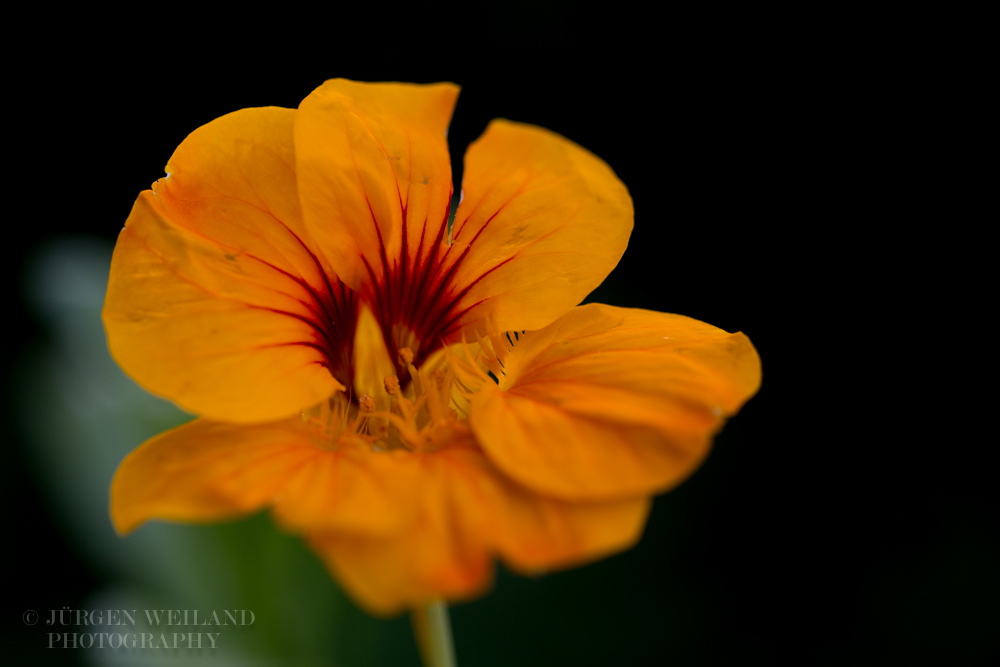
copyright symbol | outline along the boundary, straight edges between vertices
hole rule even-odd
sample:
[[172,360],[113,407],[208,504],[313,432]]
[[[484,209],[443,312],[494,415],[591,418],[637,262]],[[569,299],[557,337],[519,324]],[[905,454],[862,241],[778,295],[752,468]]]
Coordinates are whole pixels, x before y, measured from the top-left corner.
[[37,612],[33,610],[28,610],[23,613],[23,620],[25,624],[29,625],[33,625],[37,623],[39,617]]

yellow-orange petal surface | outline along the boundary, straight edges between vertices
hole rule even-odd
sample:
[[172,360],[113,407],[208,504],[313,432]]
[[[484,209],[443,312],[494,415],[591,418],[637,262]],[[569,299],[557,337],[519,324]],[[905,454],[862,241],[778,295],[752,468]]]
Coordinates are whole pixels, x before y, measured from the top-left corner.
[[735,413],[760,386],[760,359],[748,338],[741,333],[730,334],[705,323],[678,315],[592,304],[576,308],[543,330],[519,335],[506,357],[499,386],[487,382],[471,399],[470,426],[487,455],[504,473],[537,492],[575,501],[621,498],[664,491],[683,480],[701,463],[725,418]]
[[405,451],[373,451],[371,445],[362,441],[353,441],[348,437],[338,441],[334,450],[322,450],[287,483],[274,507],[273,514],[278,523],[293,532],[309,534],[317,532],[344,531],[375,537],[396,535],[406,530],[417,511],[414,499],[420,483],[420,467],[412,454]]
[[322,453],[302,429],[295,429],[292,422],[246,426],[198,419],[150,439],[127,456],[117,470],[111,486],[111,517],[118,531],[126,533],[152,518],[193,522],[207,522],[240,517],[271,505],[300,470]]
[[339,580],[366,608],[375,613],[388,614],[441,597],[453,600],[468,598],[480,593],[492,582],[492,555],[498,555],[517,570],[536,571],[576,564],[629,547],[640,537],[650,503],[645,497],[607,503],[574,504],[543,497],[509,480],[492,465],[470,439],[430,453],[395,458],[392,463],[401,467],[417,466],[418,472],[410,501],[416,512],[401,533],[383,536],[346,531],[312,533],[309,540],[337,575]]
[[288,530],[299,533],[338,530],[376,536],[399,533],[412,523],[421,467],[415,457],[404,451],[374,452],[369,444],[348,434],[334,441],[316,423],[294,418],[273,423],[242,425],[198,419],[149,440],[126,457],[116,473],[111,490],[112,519],[120,532],[128,532],[150,518],[202,522],[239,517],[272,506],[275,519]]
[[452,187],[451,170],[446,135],[459,89],[453,84],[362,83],[335,78],[322,85],[301,102],[295,124],[295,135],[299,185],[305,223],[322,247],[336,272],[355,290],[371,280],[378,282],[392,269],[391,264],[409,256],[401,251],[404,246],[416,249],[423,238],[423,248],[428,249],[448,217]]
[[167,166],[168,175],[139,196],[115,247],[103,316],[112,354],[125,371],[147,389],[176,401],[183,408],[211,418],[236,422],[261,422],[284,418],[324,399],[350,382],[351,345],[356,307],[353,294],[343,289],[304,227],[298,201],[293,136],[294,109],[262,108],[237,111],[197,129],[178,147]]
[[633,226],[633,205],[626,187],[603,160],[558,134],[539,127],[496,119],[466,152],[462,189],[463,198],[457,211],[451,234],[453,241],[447,266],[456,266],[452,281],[460,297],[454,311],[461,317],[446,332],[455,333],[460,323],[485,334],[505,330],[533,330],[543,328],[577,304],[604,280],[623,255]]

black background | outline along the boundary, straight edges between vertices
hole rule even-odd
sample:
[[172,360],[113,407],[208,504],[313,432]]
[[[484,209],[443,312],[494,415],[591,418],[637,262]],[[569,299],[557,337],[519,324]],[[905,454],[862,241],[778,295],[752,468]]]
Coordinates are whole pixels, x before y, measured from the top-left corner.
[[[449,135],[457,178],[463,150],[495,116],[537,124],[564,134],[606,160],[629,188],[636,206],[635,228],[625,258],[591,300],[682,313],[749,336],[763,357],[764,387],[726,428],[705,467],[680,489],[658,499],[644,540],[635,550],[589,568],[539,582],[501,575],[490,610],[463,604],[452,611],[460,657],[464,641],[555,664],[752,664],[987,664],[998,656],[1000,515],[984,442],[963,430],[974,417],[953,404],[957,389],[935,378],[941,335],[921,329],[942,302],[925,284],[926,265],[907,261],[920,194],[900,181],[934,140],[920,111],[927,90],[911,84],[929,61],[891,41],[892,23],[838,22],[835,17],[681,12],[646,17],[613,7],[591,15],[568,3],[513,3],[474,10],[419,8],[401,16],[388,7],[365,16],[340,13],[247,16],[209,23],[197,7],[167,7],[145,17],[62,16],[45,27],[25,25],[31,44],[8,57],[5,283],[8,287],[5,374],[25,345],[42,333],[17,297],[23,260],[39,242],[53,235],[78,232],[114,239],[138,193],[162,175],[169,154],[191,130],[231,110],[262,105],[294,106],[325,79],[455,81],[463,86]],[[14,648],[23,609],[76,606],[99,582],[60,534],[23,458],[14,414],[4,409],[3,483],[8,539],[4,577],[4,641]],[[565,602],[554,619],[530,602],[539,588]]]

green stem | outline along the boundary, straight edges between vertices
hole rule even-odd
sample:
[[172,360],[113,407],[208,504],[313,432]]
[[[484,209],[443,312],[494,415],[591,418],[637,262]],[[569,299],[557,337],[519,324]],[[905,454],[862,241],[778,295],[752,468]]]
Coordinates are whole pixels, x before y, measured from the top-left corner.
[[457,667],[455,656],[447,607],[443,601],[434,601],[424,607],[413,609],[411,618],[418,645],[425,667]]

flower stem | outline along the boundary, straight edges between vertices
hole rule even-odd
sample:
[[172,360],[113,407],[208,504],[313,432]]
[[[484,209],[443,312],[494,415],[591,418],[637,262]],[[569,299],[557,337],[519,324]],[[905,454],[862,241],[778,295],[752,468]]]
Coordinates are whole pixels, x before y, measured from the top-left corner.
[[457,667],[452,638],[450,623],[446,604],[439,600],[430,603],[423,607],[413,609],[411,619],[421,656],[425,667]]

